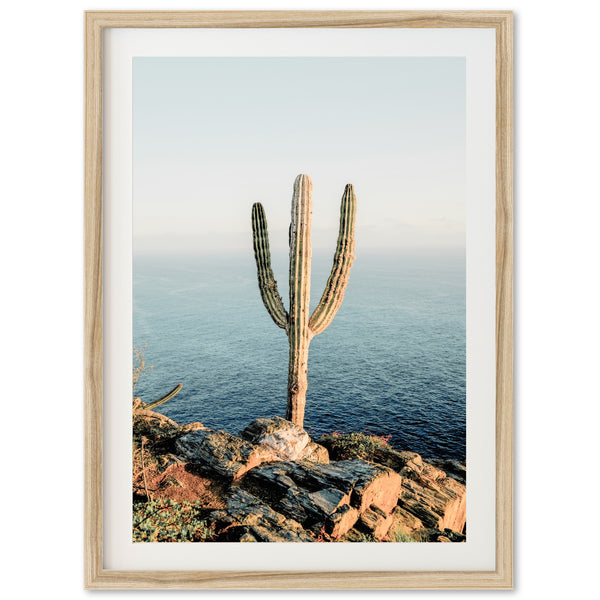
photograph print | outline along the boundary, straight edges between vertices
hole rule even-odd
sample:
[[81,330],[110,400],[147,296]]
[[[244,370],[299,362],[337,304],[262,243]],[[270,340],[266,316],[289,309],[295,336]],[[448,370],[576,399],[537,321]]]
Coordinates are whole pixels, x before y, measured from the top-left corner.
[[133,243],[132,464],[133,542],[312,542],[459,543],[466,542],[466,57],[133,57]]

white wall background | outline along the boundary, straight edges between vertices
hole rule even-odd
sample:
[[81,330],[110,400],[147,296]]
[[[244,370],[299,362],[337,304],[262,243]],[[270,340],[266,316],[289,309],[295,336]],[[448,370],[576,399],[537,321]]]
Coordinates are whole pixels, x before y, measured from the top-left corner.
[[[571,1],[456,2],[443,0],[430,4],[379,1],[375,6],[365,2],[178,2],[176,6],[151,0],[122,2],[31,2],[5,4],[0,42],[0,199],[0,249],[2,281],[0,324],[2,388],[1,489],[2,588],[7,597],[45,596],[55,592],[67,599],[88,596],[83,590],[83,409],[82,404],[83,266],[83,9],[151,9],[366,8],[514,9],[516,30],[515,234],[515,451],[516,597],[593,597],[599,553],[596,527],[598,494],[599,364],[600,250],[598,241],[600,144],[597,23],[600,12],[595,2]],[[435,592],[407,592],[404,596],[427,597]],[[175,592],[154,592],[160,596],[174,596]],[[483,596],[484,592],[469,592],[470,598]]]

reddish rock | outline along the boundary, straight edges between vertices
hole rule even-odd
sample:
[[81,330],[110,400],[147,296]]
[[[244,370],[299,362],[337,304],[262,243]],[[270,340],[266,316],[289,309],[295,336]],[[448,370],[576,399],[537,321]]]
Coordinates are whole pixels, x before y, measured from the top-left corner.
[[446,473],[446,476],[455,479],[464,485],[466,484],[466,468],[464,464],[454,460],[446,459],[427,459],[426,462],[440,469]]
[[391,527],[400,533],[405,535],[409,535],[416,531],[420,530],[424,528],[422,521],[414,515],[400,506],[398,506],[393,509],[392,516],[394,521]]
[[[374,457],[375,462],[389,467],[395,471],[406,476],[410,472],[415,472],[420,473],[423,466],[423,461],[420,455],[416,453],[407,451],[401,451],[395,450],[389,447],[383,447],[375,450]],[[406,469],[404,473],[402,471]]]
[[[284,419],[257,419],[243,431],[243,439],[221,431],[211,431],[198,422],[182,426],[161,414],[149,411],[141,401],[136,401],[133,410],[134,456],[134,495],[156,499],[170,499],[177,502],[198,501],[207,509],[208,518],[217,533],[216,541],[253,542],[285,542],[402,540],[404,535],[417,542],[465,542],[466,487],[457,480],[461,469],[452,467],[458,474],[455,479],[448,477],[438,462],[434,465],[424,461],[417,453],[397,451],[387,447],[376,450],[373,462],[358,459],[330,462],[326,448],[310,441],[305,431]],[[281,460],[294,455],[294,460]]]
[[418,482],[410,479],[405,479],[402,486],[402,491],[399,501],[400,506],[408,512],[420,519],[425,527],[438,529],[442,530],[448,528],[461,533],[466,521],[466,488],[454,479],[446,478],[439,480],[422,480]]
[[[450,478],[445,478],[441,486],[444,491],[450,498],[450,499],[446,506],[441,526],[442,529],[449,529],[460,533],[464,529],[466,522],[466,487],[455,480]],[[455,498],[451,498],[452,494]]]
[[185,434],[200,430],[205,430],[209,429],[207,428],[200,422],[194,422],[189,424],[182,426],[182,433]]
[[310,462],[321,464],[329,464],[329,453],[327,449],[323,446],[314,442],[310,442],[298,456],[297,460],[306,460]]
[[402,477],[394,471],[389,469],[380,469],[373,473],[371,477],[366,477],[359,481],[352,491],[352,495],[351,504],[357,508],[362,514],[369,506],[373,505],[377,506],[386,513],[390,513],[392,509],[396,506],[402,483]]
[[348,531],[352,529],[358,520],[360,515],[357,509],[345,503],[326,519],[325,526],[325,531],[334,539],[338,539],[345,535]]
[[371,535],[377,539],[383,538],[388,532],[394,520],[394,518],[376,506],[373,505],[361,514],[357,524],[357,529]]

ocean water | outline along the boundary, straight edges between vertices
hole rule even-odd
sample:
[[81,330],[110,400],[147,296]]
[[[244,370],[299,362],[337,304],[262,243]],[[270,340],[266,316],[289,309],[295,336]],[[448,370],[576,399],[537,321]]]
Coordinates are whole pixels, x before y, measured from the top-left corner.
[[[466,414],[465,297],[465,255],[414,256],[363,253],[355,260],[343,304],[329,328],[310,342],[305,428],[312,434],[359,431],[390,436],[393,447],[414,451],[428,458],[465,459]],[[236,434],[255,418],[276,415],[285,417],[288,352],[286,333],[274,324],[263,305],[259,293],[252,251],[242,255],[220,256],[135,256],[133,282],[133,338],[136,348],[146,345],[145,358],[148,366],[134,393],[146,402],[154,401],[181,382],[183,391],[157,410],[181,423],[200,421],[207,426]],[[317,306],[331,267],[331,255],[313,255],[311,309]],[[273,266],[281,294],[287,307],[287,256],[274,257]]]

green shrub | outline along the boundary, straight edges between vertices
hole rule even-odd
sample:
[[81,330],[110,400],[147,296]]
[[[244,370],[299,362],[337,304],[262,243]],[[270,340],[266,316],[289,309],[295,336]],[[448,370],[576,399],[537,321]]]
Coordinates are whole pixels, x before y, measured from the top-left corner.
[[201,516],[205,509],[200,502],[185,502],[179,503],[168,499],[137,503],[133,504],[133,542],[199,542],[210,541],[215,535],[214,527],[210,525]]
[[362,532],[357,532],[357,534],[352,537],[350,541],[353,543],[371,543],[377,542],[381,541],[372,535]]
[[343,434],[336,431],[329,435],[322,436],[317,442],[326,447],[330,453],[330,457],[334,460],[361,459],[371,460],[375,451],[380,448],[389,446],[389,440],[391,436],[379,436],[371,434],[359,433],[355,433]]

